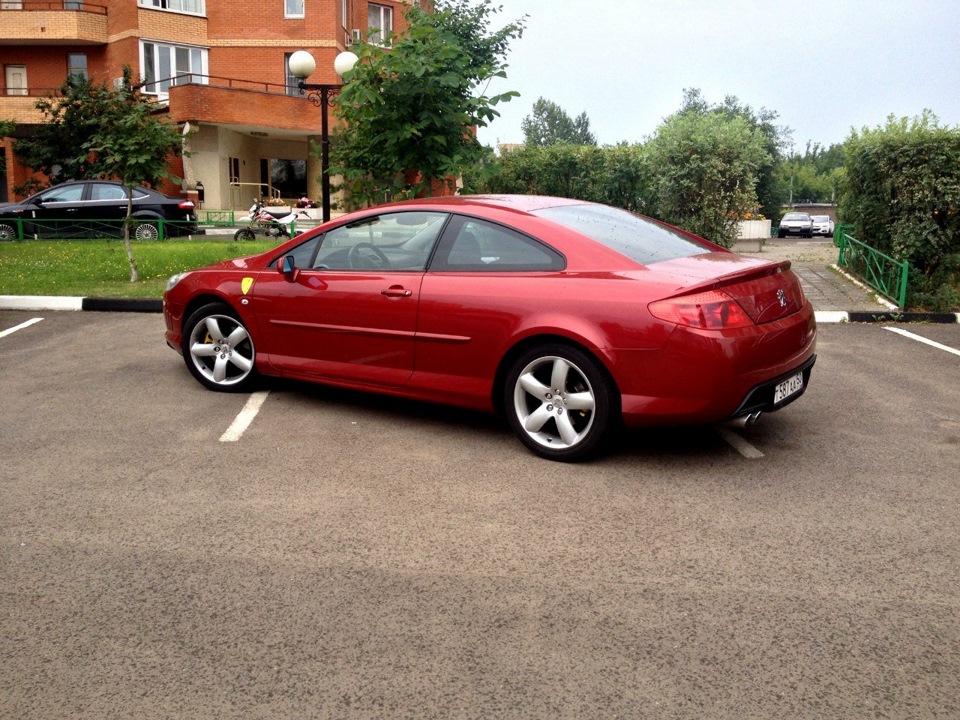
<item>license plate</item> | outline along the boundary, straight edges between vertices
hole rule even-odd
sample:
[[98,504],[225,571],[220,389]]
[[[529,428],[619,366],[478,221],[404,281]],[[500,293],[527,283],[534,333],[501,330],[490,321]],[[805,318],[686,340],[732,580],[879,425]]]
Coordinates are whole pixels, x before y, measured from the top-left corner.
[[785,380],[777,385],[774,392],[774,405],[778,404],[784,400],[800,391],[803,387],[803,374],[801,372]]

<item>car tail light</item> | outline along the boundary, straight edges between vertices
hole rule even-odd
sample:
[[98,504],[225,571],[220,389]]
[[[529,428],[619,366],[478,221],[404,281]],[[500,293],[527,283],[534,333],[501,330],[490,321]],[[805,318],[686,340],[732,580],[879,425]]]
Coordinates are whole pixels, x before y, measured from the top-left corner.
[[689,327],[712,330],[736,328],[749,326],[754,323],[738,303],[725,293],[714,290],[685,296],[681,296],[651,303],[649,307],[651,314],[662,320]]
[[193,202],[189,200],[184,200],[179,203],[178,207],[183,210],[191,210],[196,206]]

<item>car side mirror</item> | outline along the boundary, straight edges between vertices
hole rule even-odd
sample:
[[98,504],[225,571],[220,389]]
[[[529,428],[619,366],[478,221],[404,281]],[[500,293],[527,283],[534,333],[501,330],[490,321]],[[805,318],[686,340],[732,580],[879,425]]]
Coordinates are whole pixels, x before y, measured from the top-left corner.
[[298,278],[300,273],[300,269],[296,267],[295,259],[293,255],[287,255],[282,257],[278,266],[278,269],[281,274],[285,276],[288,281],[295,282]]

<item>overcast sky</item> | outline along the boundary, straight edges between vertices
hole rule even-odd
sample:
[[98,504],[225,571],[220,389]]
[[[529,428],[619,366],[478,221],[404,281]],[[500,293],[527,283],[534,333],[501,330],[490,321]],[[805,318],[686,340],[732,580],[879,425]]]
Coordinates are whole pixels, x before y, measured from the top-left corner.
[[779,113],[779,123],[792,129],[795,149],[802,152],[808,140],[826,145],[844,141],[852,128],[881,126],[889,114],[914,117],[929,107],[948,125],[960,125],[960,0],[538,0],[495,0],[504,10],[495,17],[496,28],[528,14],[524,38],[513,42],[508,57],[508,78],[491,84],[489,92],[519,91],[521,96],[500,107],[501,117],[479,132],[480,141],[488,145],[523,142],[521,123],[540,96],[557,103],[572,117],[586,111],[598,143],[641,142],[655,131],[662,120],[680,107],[684,88],[699,88],[709,103],[719,103],[730,94],[757,110],[764,106]]

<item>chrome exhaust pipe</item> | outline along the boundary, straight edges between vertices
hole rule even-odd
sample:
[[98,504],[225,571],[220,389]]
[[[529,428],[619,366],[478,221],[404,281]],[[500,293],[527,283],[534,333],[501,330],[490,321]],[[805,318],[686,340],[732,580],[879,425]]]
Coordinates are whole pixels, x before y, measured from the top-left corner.
[[731,419],[727,424],[737,428],[745,428],[754,425],[759,419],[763,411],[757,411],[752,413],[751,413]]

